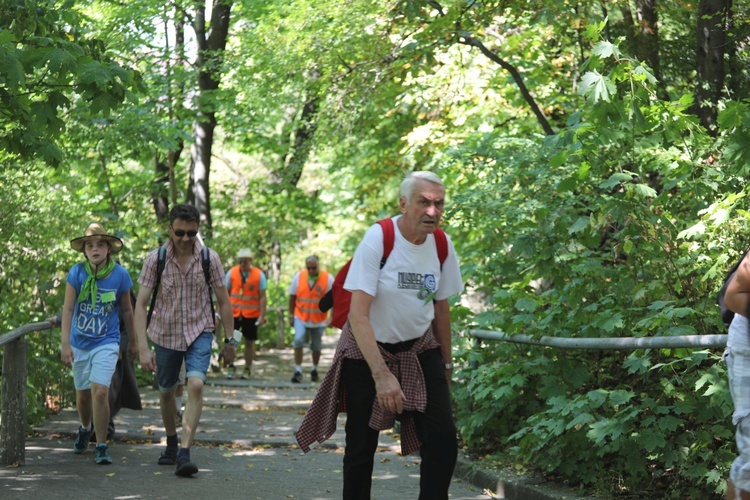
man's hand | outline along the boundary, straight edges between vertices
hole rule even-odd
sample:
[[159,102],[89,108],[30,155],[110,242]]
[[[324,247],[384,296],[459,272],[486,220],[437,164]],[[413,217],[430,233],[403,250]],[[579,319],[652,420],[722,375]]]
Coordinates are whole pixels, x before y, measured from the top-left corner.
[[403,406],[406,399],[404,394],[396,377],[389,371],[389,370],[385,370],[381,373],[373,376],[376,388],[376,398],[379,405],[383,408],[395,414],[401,414],[403,410]]
[[234,360],[236,356],[236,350],[235,346],[225,342],[222,352],[222,356],[226,366],[231,365]]
[[266,315],[263,315],[259,317],[256,322],[256,325],[261,326],[266,324],[267,322],[267,318],[264,316]]

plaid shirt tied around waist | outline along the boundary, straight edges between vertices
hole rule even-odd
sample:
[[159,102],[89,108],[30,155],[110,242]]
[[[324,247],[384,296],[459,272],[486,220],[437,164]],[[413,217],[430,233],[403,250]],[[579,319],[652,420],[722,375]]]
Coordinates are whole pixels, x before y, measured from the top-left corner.
[[[425,412],[427,402],[425,382],[418,357],[422,352],[440,347],[430,328],[423,336],[419,338],[408,351],[392,354],[380,346],[380,352],[391,373],[397,378],[406,397],[403,412],[399,415],[384,409],[374,400],[369,426],[375,430],[381,431],[393,427],[396,420],[401,421],[401,453],[405,456],[419,450],[421,445],[418,438],[412,412],[416,411]],[[348,320],[342,331],[331,367],[323,381],[295,436],[300,448],[306,453],[314,442],[322,443],[335,433],[338,413],[346,412],[346,390],[341,376],[344,359],[352,359],[365,360],[352,333]]]

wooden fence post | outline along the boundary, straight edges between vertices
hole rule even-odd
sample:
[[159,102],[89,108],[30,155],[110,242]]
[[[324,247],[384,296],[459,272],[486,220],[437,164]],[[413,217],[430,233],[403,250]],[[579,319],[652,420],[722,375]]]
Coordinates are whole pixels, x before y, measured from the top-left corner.
[[4,349],[2,372],[2,398],[1,409],[2,427],[0,431],[0,465],[25,465],[25,421],[27,372],[26,357],[27,343],[25,339],[19,338],[7,344]]

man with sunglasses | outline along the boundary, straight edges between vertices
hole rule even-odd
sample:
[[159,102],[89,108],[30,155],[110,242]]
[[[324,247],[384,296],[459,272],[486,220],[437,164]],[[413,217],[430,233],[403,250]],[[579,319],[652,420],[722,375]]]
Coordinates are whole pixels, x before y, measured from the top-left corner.
[[[212,311],[212,289],[215,294],[225,334],[231,335],[233,324],[232,307],[225,284],[223,267],[217,253],[209,249],[210,267],[210,282],[206,283],[201,253],[204,245],[197,238],[200,219],[198,209],[190,205],[176,205],[170,212],[169,239],[165,245],[165,261],[150,322],[147,326],[147,304],[157,281],[158,250],[151,252],[145,260],[138,280],[140,288],[136,304],[135,325],[138,340],[140,361],[144,369],[157,372],[160,395],[160,410],[165,429],[167,445],[158,460],[159,465],[176,465],[175,475],[187,477],[198,472],[198,468],[190,459],[190,451],[202,411],[203,389],[210,362],[212,342],[216,324]],[[183,416],[181,442],[178,448],[175,395],[183,360],[186,366],[186,380],[188,399]],[[236,340],[225,339],[225,359],[229,362],[234,360]],[[154,353],[148,348],[146,330],[154,345]]]
[[315,255],[311,255],[306,260],[306,269],[299,272],[295,275],[289,292],[289,307],[290,325],[294,330],[294,351],[295,371],[291,380],[293,384],[302,382],[302,372],[303,348],[308,338],[312,354],[312,360],[311,381],[316,382],[319,378],[317,369],[322,349],[322,335],[324,330],[330,323],[329,314],[321,312],[318,304],[321,298],[332,288],[334,277],[329,273],[319,269],[319,258]]

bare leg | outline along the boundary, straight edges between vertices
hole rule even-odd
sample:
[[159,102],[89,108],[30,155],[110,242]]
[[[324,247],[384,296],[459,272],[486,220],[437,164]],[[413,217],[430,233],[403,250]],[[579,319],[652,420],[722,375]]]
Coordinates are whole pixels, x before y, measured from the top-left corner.
[[81,425],[86,429],[89,429],[92,421],[92,400],[91,389],[76,391],[76,405]]
[[168,393],[160,392],[160,410],[166,434],[168,436],[176,435],[176,414],[175,391],[174,389]]
[[296,365],[300,365],[302,364],[303,354],[303,348],[294,348],[294,357],[295,363]]
[[200,418],[202,409],[204,382],[200,378],[192,377],[187,380],[188,399],[183,416],[183,420],[181,448],[190,448],[192,444]]
[[313,365],[316,366],[318,365],[321,355],[321,351],[313,351],[312,353],[312,357]]
[[110,416],[109,397],[109,387],[92,382],[91,389],[91,396],[93,400],[93,414],[94,428],[98,443],[107,443],[107,430]]
[[253,360],[255,359],[256,349],[255,341],[251,341],[246,339],[245,341],[244,352],[245,366],[248,373],[251,369]]

